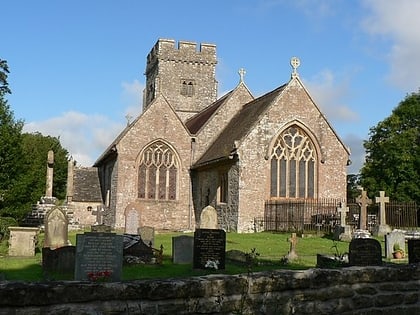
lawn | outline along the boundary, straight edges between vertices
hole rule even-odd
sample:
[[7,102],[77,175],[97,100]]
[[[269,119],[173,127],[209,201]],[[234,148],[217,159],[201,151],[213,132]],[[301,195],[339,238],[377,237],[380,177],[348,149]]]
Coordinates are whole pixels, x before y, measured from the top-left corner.
[[[308,235],[298,239],[296,250],[298,258],[292,262],[285,264],[282,258],[288,253],[290,246],[289,240],[291,234],[263,232],[248,234],[227,233],[226,250],[239,250],[249,254],[253,253],[257,254],[257,263],[246,266],[227,262],[225,270],[193,270],[192,265],[176,265],[171,262],[172,244],[172,237],[184,233],[155,233],[155,246],[163,245],[163,263],[159,265],[128,265],[123,267],[123,280],[159,278],[187,277],[212,273],[221,273],[232,274],[245,273],[251,270],[256,271],[279,269],[306,269],[315,267],[317,253],[328,254],[343,253],[348,251],[349,242],[334,242],[328,237],[320,237]],[[25,258],[7,257],[7,243],[3,241],[0,245],[0,279],[36,281],[49,280],[72,280],[73,275],[49,275],[43,274],[41,265],[42,259],[39,245],[35,257]],[[76,244],[76,232],[71,232],[68,237],[72,244]],[[42,244],[43,234],[41,233],[38,244]]]

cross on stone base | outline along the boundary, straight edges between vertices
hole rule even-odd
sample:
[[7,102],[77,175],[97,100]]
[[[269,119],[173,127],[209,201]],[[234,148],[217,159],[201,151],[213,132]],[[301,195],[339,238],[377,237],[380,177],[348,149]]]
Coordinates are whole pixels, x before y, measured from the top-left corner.
[[368,198],[367,193],[364,189],[363,190],[362,188],[361,195],[357,197],[356,202],[359,204],[360,208],[359,225],[359,229],[364,230],[368,229],[367,228],[367,206],[372,203],[371,199]]
[[297,258],[298,256],[296,253],[296,245],[298,240],[297,239],[296,233],[292,233],[291,237],[287,240],[290,242],[290,250],[287,256],[287,257],[289,260],[293,260]]
[[385,204],[390,202],[389,201],[389,197],[385,197],[385,191],[381,191],[379,192],[380,196],[375,198],[376,203],[379,203],[379,226],[375,227],[373,234],[376,236],[383,236],[390,232],[391,232],[391,228],[386,224],[386,219]]

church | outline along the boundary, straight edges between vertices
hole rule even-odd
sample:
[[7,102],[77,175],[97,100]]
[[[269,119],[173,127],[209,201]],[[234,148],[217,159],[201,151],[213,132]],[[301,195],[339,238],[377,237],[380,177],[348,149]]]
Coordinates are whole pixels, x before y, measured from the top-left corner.
[[298,73],[299,59],[291,58],[292,69],[289,81],[259,97],[254,97],[244,81],[244,71],[240,69],[238,85],[219,98],[216,74],[217,55],[215,44],[159,39],[147,56],[145,73],[146,83],[143,95],[143,110],[114,140],[91,167],[77,167],[70,160],[68,173],[67,204],[72,210],[74,218],[80,225],[107,224],[116,229],[124,229],[129,225],[153,227],[157,230],[190,231],[199,227],[201,210],[210,205],[216,210],[218,227],[228,231],[253,232],[256,217],[264,217],[267,201],[312,200],[323,198],[345,200],[347,167],[350,153],[302,83]]

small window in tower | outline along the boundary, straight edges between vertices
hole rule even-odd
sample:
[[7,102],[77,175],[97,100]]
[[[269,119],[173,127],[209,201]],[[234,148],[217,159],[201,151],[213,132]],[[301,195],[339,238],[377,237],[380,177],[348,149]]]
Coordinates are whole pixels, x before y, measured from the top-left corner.
[[181,83],[181,95],[191,97],[194,95],[194,82],[191,80],[182,80]]

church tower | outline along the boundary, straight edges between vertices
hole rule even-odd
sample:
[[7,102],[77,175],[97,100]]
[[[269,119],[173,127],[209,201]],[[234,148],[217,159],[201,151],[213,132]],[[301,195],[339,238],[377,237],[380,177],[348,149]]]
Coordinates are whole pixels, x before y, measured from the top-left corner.
[[159,39],[147,57],[146,74],[146,85],[143,97],[143,110],[147,109],[151,102],[159,95],[163,95],[174,108],[182,121],[186,121],[190,117],[197,113],[217,100],[217,82],[215,76],[215,68],[217,63],[216,54],[216,46],[212,44],[206,44],[202,43],[198,48],[195,42],[179,41],[177,48],[174,40],[163,39]]

